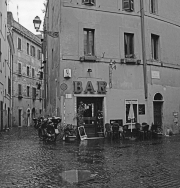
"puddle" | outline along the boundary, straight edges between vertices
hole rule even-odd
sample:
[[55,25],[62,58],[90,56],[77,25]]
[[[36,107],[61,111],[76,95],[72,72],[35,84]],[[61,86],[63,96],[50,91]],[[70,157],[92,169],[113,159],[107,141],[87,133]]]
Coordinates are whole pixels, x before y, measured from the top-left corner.
[[60,175],[63,179],[69,183],[73,184],[74,183],[78,183],[83,182],[88,180],[92,180],[97,174],[90,174],[92,173],[88,170],[68,170],[70,171],[65,171],[61,173],[60,174]]

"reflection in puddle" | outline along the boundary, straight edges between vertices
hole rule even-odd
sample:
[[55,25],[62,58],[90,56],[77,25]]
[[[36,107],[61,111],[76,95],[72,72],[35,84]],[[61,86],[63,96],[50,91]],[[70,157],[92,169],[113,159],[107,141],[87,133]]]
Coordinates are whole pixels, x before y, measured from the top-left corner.
[[61,177],[66,181],[72,184],[75,183],[77,183],[93,179],[97,174],[90,174],[92,173],[88,170],[68,170],[70,171],[65,171],[61,173],[60,174]]

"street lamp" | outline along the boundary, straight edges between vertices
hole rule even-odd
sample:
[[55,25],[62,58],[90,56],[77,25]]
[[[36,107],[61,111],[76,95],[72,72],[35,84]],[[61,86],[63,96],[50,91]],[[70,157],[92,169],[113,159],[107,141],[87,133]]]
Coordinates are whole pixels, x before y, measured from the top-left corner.
[[48,31],[46,30],[40,31],[39,29],[41,24],[41,20],[40,20],[39,16],[36,16],[33,21],[34,25],[34,27],[36,30],[36,32],[40,32],[44,34],[46,34],[54,38],[58,38],[59,36],[59,32]]

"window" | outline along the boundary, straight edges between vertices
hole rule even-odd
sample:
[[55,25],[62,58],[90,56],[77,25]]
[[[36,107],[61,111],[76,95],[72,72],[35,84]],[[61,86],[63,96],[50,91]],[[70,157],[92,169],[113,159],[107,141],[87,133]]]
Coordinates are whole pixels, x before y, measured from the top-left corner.
[[9,77],[8,78],[8,94],[11,95],[11,81]]
[[36,69],[32,68],[32,78],[34,78],[35,74],[35,70]]
[[18,38],[18,50],[19,50],[23,49],[21,47],[21,40],[22,39]]
[[2,58],[1,45],[1,37],[0,39],[0,62],[2,62]]
[[127,100],[125,101],[126,111],[126,123],[132,123],[130,122],[134,123],[137,122],[137,106],[138,108],[137,104],[137,100]]
[[18,74],[21,74],[21,63],[18,63]]
[[125,11],[133,11],[134,9],[134,0],[124,0],[122,1],[123,5],[122,6]]
[[32,98],[35,99],[36,97],[36,88],[32,88]]
[[152,53],[151,51],[152,55],[152,59],[157,60],[159,59],[159,36],[157,35],[151,34],[151,47]]
[[33,46],[31,46],[31,56],[35,57],[35,47]]
[[21,96],[22,94],[22,85],[20,84],[18,84],[18,95]]
[[90,5],[91,6],[95,5],[95,0],[82,0],[82,4],[86,5]]
[[94,30],[92,29],[84,29],[84,55],[90,56],[94,56]]
[[27,44],[27,53],[29,56],[29,46],[30,46],[28,42]]
[[158,4],[157,0],[150,0],[150,12],[154,14],[157,14],[158,8]]
[[38,48],[37,52],[37,56],[38,60],[41,60],[41,52]]
[[27,97],[31,96],[30,95],[30,86],[27,86]]
[[124,44],[125,54],[125,58],[134,58],[134,34],[129,33],[125,33],[124,36]]
[[27,76],[31,75],[30,74],[30,69],[28,65],[27,67]]
[[0,11],[0,31],[2,31],[2,13]]

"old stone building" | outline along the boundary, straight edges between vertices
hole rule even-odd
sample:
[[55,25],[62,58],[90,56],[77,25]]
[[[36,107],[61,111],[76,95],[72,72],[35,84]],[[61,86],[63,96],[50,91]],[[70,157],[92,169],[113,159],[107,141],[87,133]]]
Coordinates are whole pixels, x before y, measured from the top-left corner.
[[13,90],[13,99],[12,103],[13,107],[13,115],[12,113],[13,121],[13,126],[29,126],[32,122],[32,118],[38,116],[42,114],[43,104],[42,98],[43,80],[42,82],[43,75],[41,67],[41,38],[35,35],[25,28],[19,23],[14,20],[11,12],[8,12],[8,24],[11,28],[14,43],[15,53],[13,57],[13,84],[12,82]]
[[12,59],[14,51],[14,49],[12,37],[11,30],[7,25],[7,2],[6,0],[2,0],[0,3],[0,130],[3,130],[11,127],[12,102]]
[[123,124],[130,123],[131,119],[135,122],[146,122],[151,125],[153,123],[159,126],[165,132],[167,128],[171,128],[174,133],[179,133],[180,96],[180,40],[179,36],[180,30],[180,23],[179,14],[180,0],[175,0],[171,1],[167,0],[142,0],[138,1],[132,0],[65,0],[52,0],[47,2],[47,6],[44,27],[45,30],[59,32],[59,38],[55,38],[45,35],[46,54],[47,58],[45,68],[46,74],[45,78],[46,102],[46,112],[50,114],[56,114],[62,117],[64,123],[68,123],[77,124],[75,116],[81,101],[85,105],[84,124],[89,135],[93,135],[98,131],[98,110],[103,116],[103,124],[108,123],[112,120],[117,120]]

